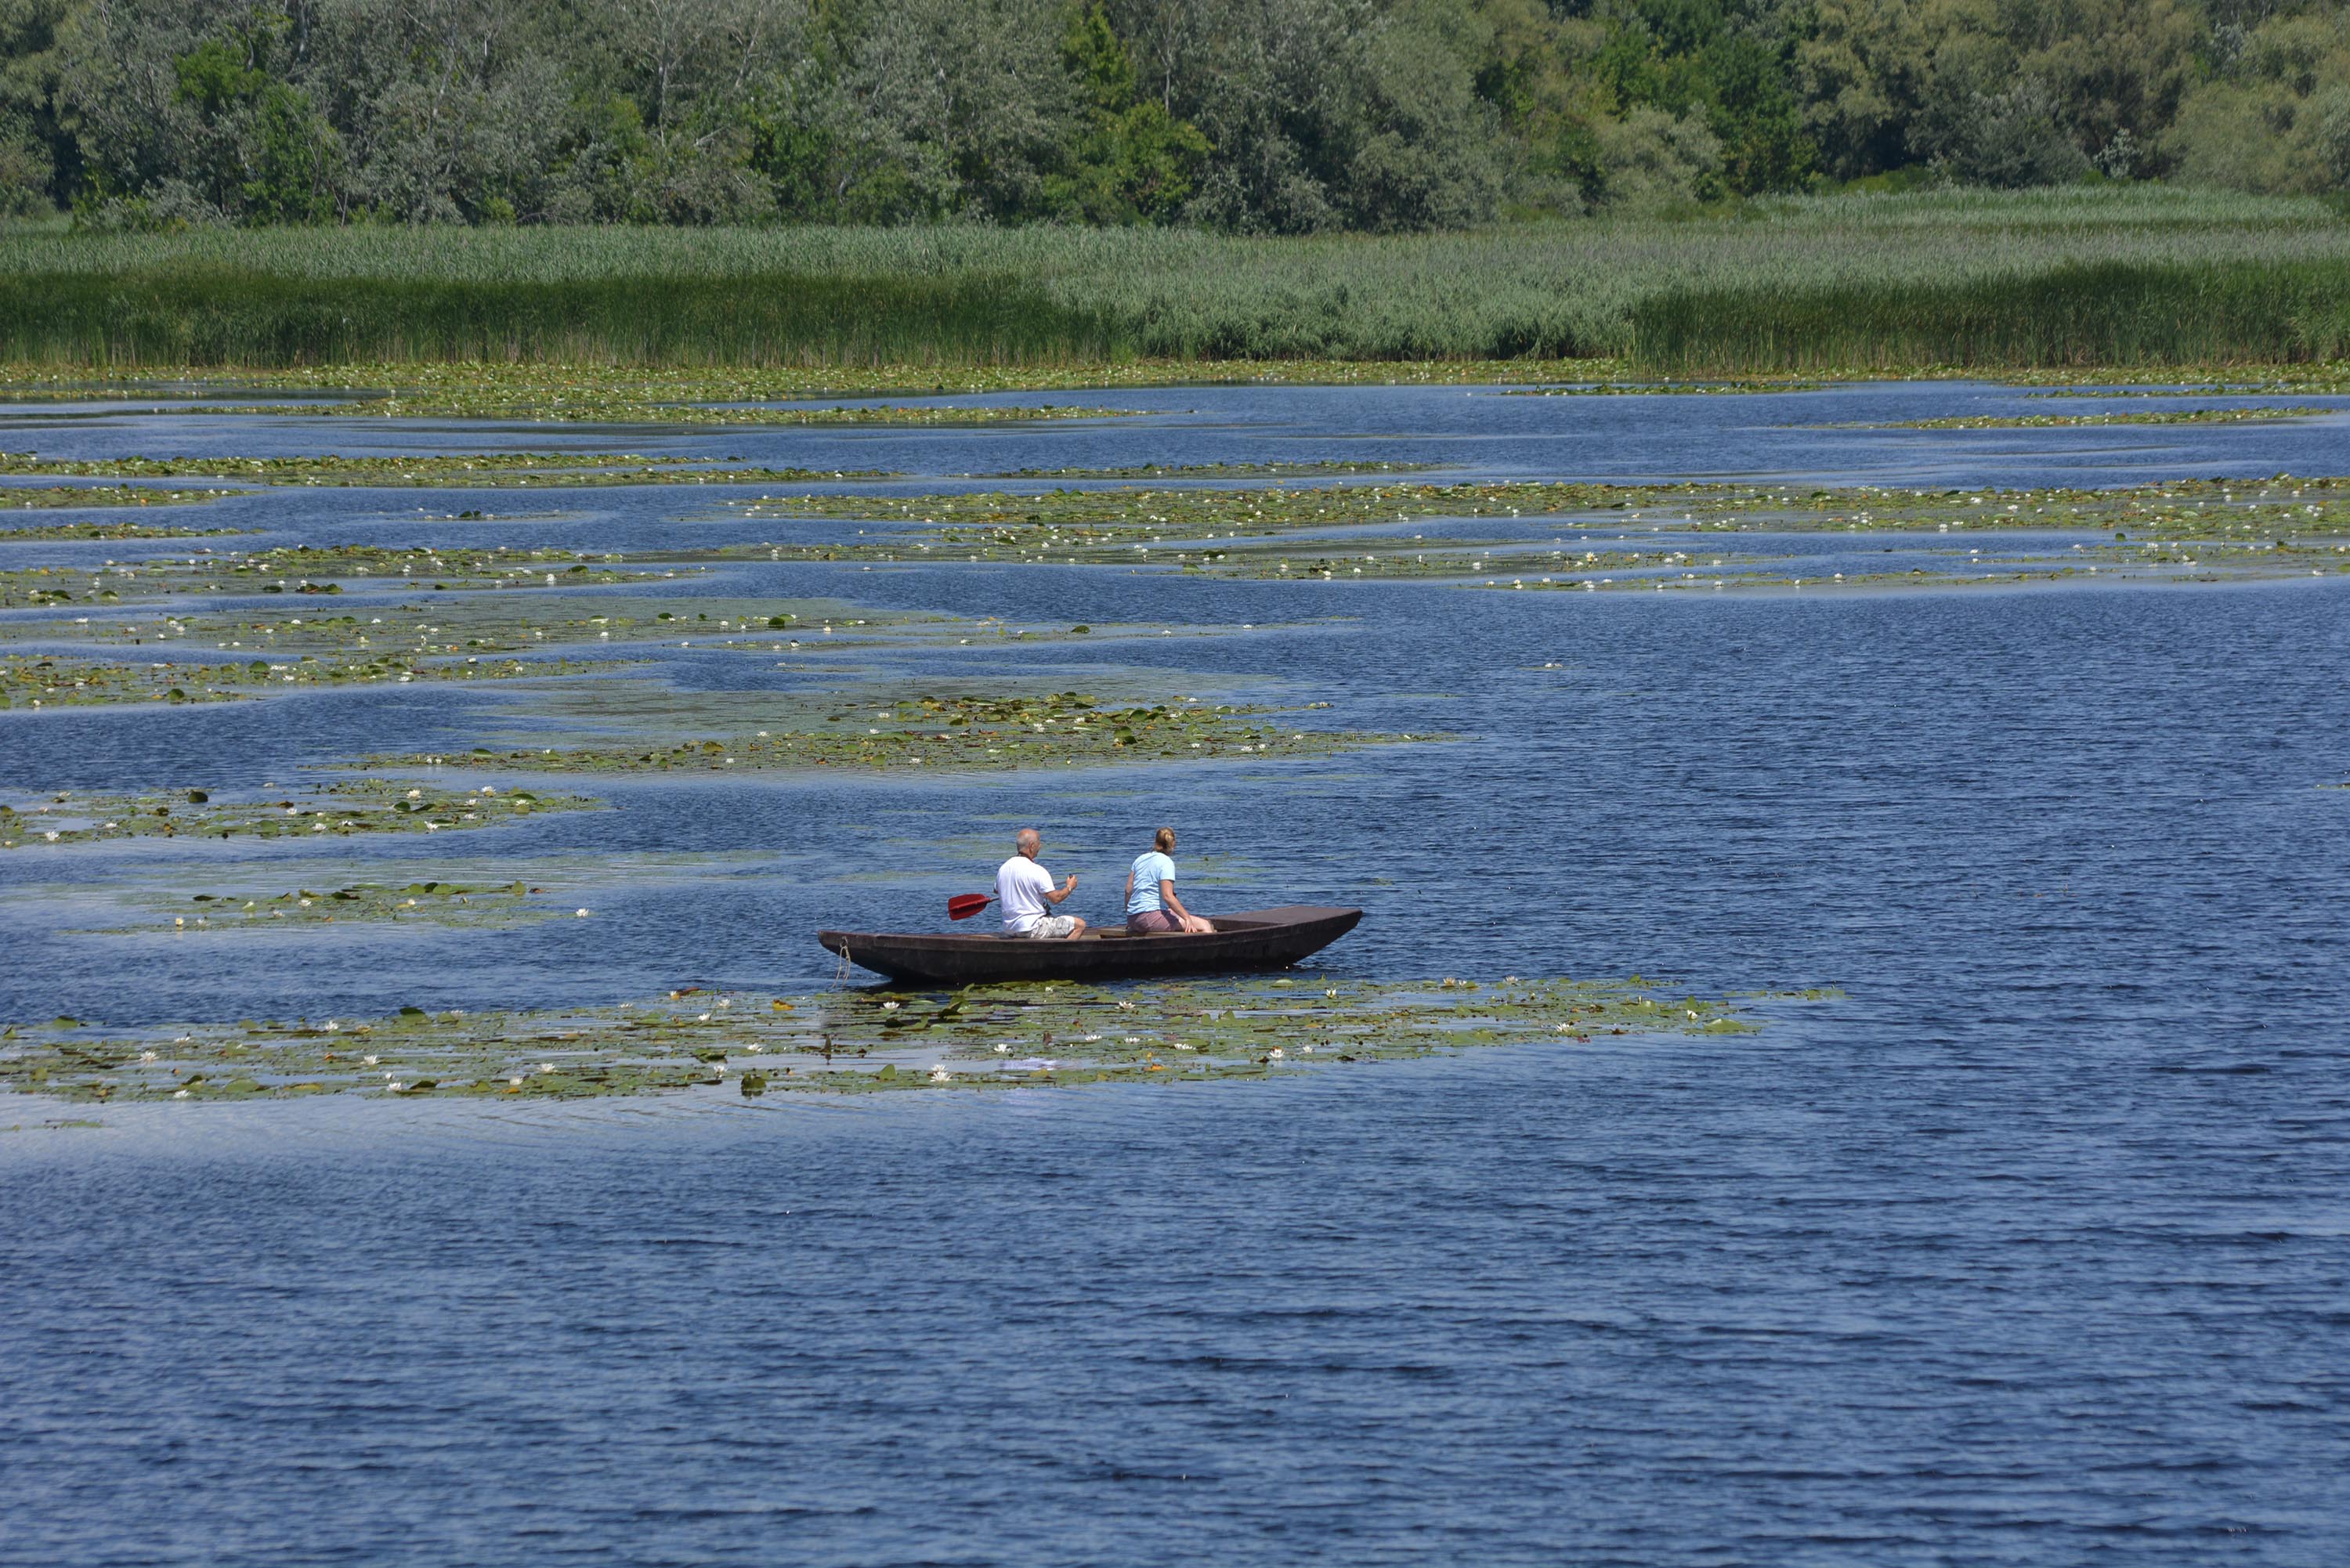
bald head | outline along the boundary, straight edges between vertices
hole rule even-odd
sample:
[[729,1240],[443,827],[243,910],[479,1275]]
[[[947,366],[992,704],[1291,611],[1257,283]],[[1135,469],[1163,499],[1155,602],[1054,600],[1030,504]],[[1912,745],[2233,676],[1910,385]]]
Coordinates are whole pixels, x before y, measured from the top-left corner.
[[1034,858],[1041,848],[1041,836],[1035,828],[1023,828],[1015,835],[1015,849],[1020,855]]

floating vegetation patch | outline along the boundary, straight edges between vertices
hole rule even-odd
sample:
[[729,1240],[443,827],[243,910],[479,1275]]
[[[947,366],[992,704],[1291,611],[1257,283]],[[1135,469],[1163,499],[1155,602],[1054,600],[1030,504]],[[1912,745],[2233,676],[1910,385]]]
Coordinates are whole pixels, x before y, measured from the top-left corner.
[[1220,462],[1188,464],[1148,463],[1118,467],[1040,469],[1035,468],[967,475],[971,478],[1031,480],[1087,480],[1159,479],[1194,480],[1306,478],[1379,473],[1427,472],[1442,465],[1422,463],[1337,460],[1285,462]]
[[1388,734],[1302,728],[1279,717],[1300,710],[1180,701],[1169,704],[1109,707],[1081,692],[1031,697],[915,696],[869,707],[837,708],[808,728],[764,730],[749,736],[687,741],[665,748],[626,745],[373,757],[365,765],[390,768],[435,764],[568,773],[709,772],[825,767],[873,770],[917,767],[990,771],[1115,763],[1306,758],[1368,746],[1442,739],[1435,735]]
[[2176,385],[2107,388],[2083,386],[2054,390],[2029,391],[2021,395],[2027,400],[2168,399],[2194,396],[2251,396],[2312,389],[2307,387],[2246,383],[2239,384]]
[[[1230,548],[1174,553],[1173,563],[1186,572],[1261,580],[1451,580],[1466,587],[1581,586],[1595,574],[1619,572],[1653,576],[1699,566],[1747,567],[1766,557],[1663,548],[1642,551],[1597,551],[1562,546],[1545,549],[1520,539],[1471,543],[1470,547],[1429,549],[1418,543],[1399,547],[1389,545],[1343,554],[1313,555],[1275,545],[1236,545]],[[1482,575],[1495,570],[1514,576],[1490,578]]]
[[2064,414],[1975,415],[1945,417],[1881,423],[1829,425],[1804,428],[1851,430],[1991,430],[2118,426],[2220,424],[2277,421],[2339,414],[2343,410],[2320,404],[2280,407],[2143,410]]
[[163,489],[159,487],[123,484],[75,486],[0,485],[0,510],[140,507],[197,504],[218,500],[239,493],[217,488]]
[[925,561],[962,559],[1014,563],[1164,565],[1163,554],[1216,541],[1277,537],[1295,531],[1358,529],[1433,518],[1586,519],[1590,524],[1787,532],[1831,529],[2114,528],[2318,534],[2350,532],[2350,478],[2276,476],[2266,480],[2187,480],[2112,490],[2074,488],[1928,490],[1881,486],[1820,488],[1705,483],[1640,485],[1527,482],[1217,489],[999,492],[911,497],[812,493],[739,503],[750,518],[845,518],[895,524],[889,537],[821,544],[748,544],[722,548],[715,556],[800,560]]
[[18,706],[35,709],[160,701],[174,704],[244,700],[299,691],[369,684],[496,680],[571,675],[604,668],[601,663],[545,659],[419,659],[390,649],[372,657],[324,658],[307,654],[276,661],[257,658],[240,662],[151,661],[133,663],[59,656],[0,655],[0,711]]
[[203,408],[204,413],[245,415],[351,416],[363,418],[546,420],[583,421],[602,423],[664,423],[736,426],[906,426],[943,427],[1138,418],[1149,410],[1074,405],[876,405],[819,408],[657,401],[615,388],[598,397],[538,401],[528,398],[526,384],[499,390],[489,386],[457,392],[402,391],[348,401]]
[[799,483],[892,477],[881,471],[820,471],[794,468],[716,466],[742,462],[740,458],[652,457],[630,453],[474,453],[460,455],[341,456],[265,458],[213,456],[165,459],[133,457],[84,460],[43,460],[31,453],[0,452],[0,473],[44,477],[90,476],[134,478],[203,477],[242,480],[280,486],[452,487],[565,487],[666,484]]
[[[1373,982],[1293,978],[1163,981],[1128,987],[1037,984],[974,987],[952,993],[848,992],[790,998],[682,989],[650,1003],[512,1012],[432,1012],[414,1005],[381,1020],[259,1020],[120,1032],[68,1016],[0,1031],[0,1087],[82,1102],[234,1099],[352,1091],[380,1097],[437,1096],[566,1099],[707,1086],[751,1098],[789,1092],[858,1093],[1256,1080],[1471,1049],[1663,1034],[1734,1039],[1760,1028],[1739,1002],[1700,998],[1636,976],[1618,981],[1524,980]],[[1779,1000],[1818,1000],[1835,993],[1808,991]]]
[[598,649],[673,639],[691,646],[775,651],[797,648],[804,636],[827,647],[867,647],[889,628],[977,630],[990,623],[869,611],[857,613],[839,600],[569,598],[550,595],[452,596],[341,613],[310,600],[288,601],[285,607],[302,614],[252,610],[72,618],[70,625],[18,618],[0,624],[0,639],[54,641],[65,637],[103,644],[184,643],[244,656],[244,661],[339,656],[355,669],[380,661],[398,667],[395,672],[422,674],[427,660],[592,644]]
[[1763,378],[1703,381],[1601,382],[1581,385],[1507,389],[1498,395],[1516,397],[1558,397],[1711,395],[1810,391],[1823,389],[1835,383],[1825,380]]
[[1578,588],[1607,591],[1712,589],[1821,590],[1918,587],[1939,588],[2054,583],[2098,577],[2116,582],[2218,583],[2350,573],[2350,545],[2206,537],[2134,545],[2073,545],[2064,554],[2022,555],[1942,552],[1921,566],[1877,571],[1804,570],[1739,566],[1669,576],[1615,579],[1514,579],[1499,586],[1524,588]]
[[401,884],[359,882],[320,892],[298,888],[274,893],[204,892],[146,899],[158,919],[142,925],[104,928],[88,934],[120,935],[172,932],[297,929],[335,924],[419,922],[442,927],[476,928],[503,927],[556,918],[586,918],[575,910],[529,903],[529,898],[545,891],[519,880],[498,886],[430,879]]
[[353,545],[327,546],[296,545],[255,552],[201,550],[198,555],[88,566],[45,566],[0,571],[0,607],[80,605],[93,607],[184,594],[210,593],[335,595],[343,592],[340,582],[382,576],[385,587],[428,587],[438,590],[577,587],[642,580],[645,574],[614,569],[615,557],[587,556],[560,549],[391,547]]
[[341,782],[283,795],[217,800],[202,787],[131,794],[62,791],[0,797],[0,850],[145,837],[299,837],[470,830],[554,813],[603,808],[606,803],[580,795],[485,786],[469,791],[440,783],[371,778]]
[[[189,398],[262,391],[379,397],[398,387],[412,412],[424,402],[465,417],[591,420],[635,419],[640,410],[824,398],[972,395],[1058,389],[1159,387],[1186,383],[1259,385],[1463,384],[1521,383],[1536,377],[1601,379],[1625,376],[1631,368],[1621,360],[1431,359],[1341,360],[1319,358],[1088,359],[1075,357],[1024,365],[1001,361],[951,365],[915,361],[749,368],[706,365],[661,368],[541,359],[437,363],[423,360],[233,369],[194,366],[108,375],[101,366],[64,370],[48,364],[0,364],[0,397],[81,400],[108,396]],[[154,391],[167,379],[182,386]],[[316,401],[282,410],[299,413]]]
[[0,544],[40,542],[109,542],[220,536],[255,532],[258,530],[174,524],[145,524],[126,521],[101,522],[0,527]]

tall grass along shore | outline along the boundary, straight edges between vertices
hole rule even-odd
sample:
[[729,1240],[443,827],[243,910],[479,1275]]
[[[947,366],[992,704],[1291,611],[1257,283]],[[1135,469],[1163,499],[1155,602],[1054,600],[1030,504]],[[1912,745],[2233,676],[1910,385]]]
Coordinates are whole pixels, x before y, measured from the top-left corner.
[[1997,194],[1969,192],[1785,199],[1683,218],[1606,219],[1433,236],[1246,238],[1168,229],[307,229],[118,236],[0,230],[0,357],[26,365],[110,369],[548,360],[642,366],[1042,366],[1160,360],[1625,358],[1654,370],[1697,373],[1908,368],[2292,364],[2350,354],[2350,225],[2324,202],[2123,187]]

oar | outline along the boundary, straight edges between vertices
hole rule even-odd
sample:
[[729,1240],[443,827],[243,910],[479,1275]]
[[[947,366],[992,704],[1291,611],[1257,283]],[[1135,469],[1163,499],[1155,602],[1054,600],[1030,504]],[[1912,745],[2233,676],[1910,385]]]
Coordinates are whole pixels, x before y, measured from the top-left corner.
[[947,908],[951,920],[960,921],[976,915],[994,901],[993,896],[974,894],[951,896]]

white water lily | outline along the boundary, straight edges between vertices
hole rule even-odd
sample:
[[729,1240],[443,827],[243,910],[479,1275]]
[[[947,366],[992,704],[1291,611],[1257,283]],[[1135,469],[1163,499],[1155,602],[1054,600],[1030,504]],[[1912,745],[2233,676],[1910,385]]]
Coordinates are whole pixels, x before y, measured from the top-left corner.
[[363,1064],[370,1067],[378,1065],[380,1059],[378,1055],[372,1054],[367,1054],[362,1057]]
[[1010,1048],[1009,1044],[999,1043],[993,1048],[996,1054],[1008,1054]]
[[931,1082],[943,1084],[951,1081],[951,1075],[942,1064],[932,1067],[930,1075]]
[[191,1091],[183,1088],[175,1092],[172,1097],[175,1099],[184,1099],[190,1096]]
[[1282,1059],[1284,1055],[1284,1050],[1279,1047],[1274,1047],[1268,1054],[1269,1059]]
[[143,1064],[151,1064],[158,1060],[158,1053],[152,1050],[149,1050],[141,1053],[139,1059]]
[[575,912],[576,918],[588,918],[590,913],[588,909],[585,908],[579,908]]
[[894,1000],[888,1000],[881,1002],[882,1011],[897,1011],[901,1004]]
[[555,1064],[550,1062],[543,1062],[538,1064],[538,1072],[543,1075],[552,1075],[556,1070]]

